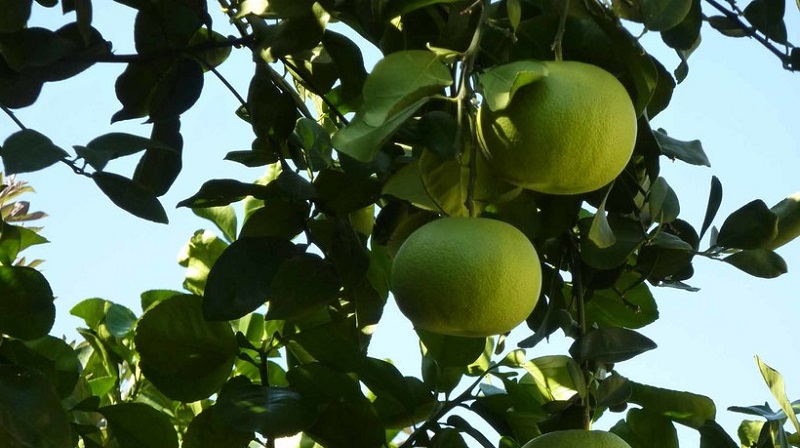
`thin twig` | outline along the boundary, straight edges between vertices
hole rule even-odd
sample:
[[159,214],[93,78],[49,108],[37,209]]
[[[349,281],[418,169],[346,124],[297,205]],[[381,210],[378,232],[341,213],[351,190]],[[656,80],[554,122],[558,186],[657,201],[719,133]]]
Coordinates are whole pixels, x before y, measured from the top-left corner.
[[563,0],[563,9],[559,17],[559,22],[558,27],[554,41],[551,47],[555,55],[555,60],[560,62],[563,58],[562,53],[562,42],[565,31],[566,25],[566,20],[568,15],[569,9],[569,0]]
[[737,13],[727,9],[716,0],[704,0],[710,5],[717,10],[734,23],[749,37],[754,39],[780,59],[784,67],[791,70],[791,59],[789,55],[774,45],[765,37],[757,33],[756,29],[745,24],[740,18],[741,12]]
[[222,48],[238,46],[249,45],[255,38],[251,35],[245,35],[239,38],[220,41],[208,41],[195,45],[183,48],[170,48],[143,54],[111,54],[89,57],[75,57],[75,61],[82,61],[100,63],[125,63],[144,62],[178,56],[187,53],[199,53],[205,51]]
[[0,107],[21,130],[25,130],[27,129],[25,125],[18,119],[12,110],[4,105],[0,105]]

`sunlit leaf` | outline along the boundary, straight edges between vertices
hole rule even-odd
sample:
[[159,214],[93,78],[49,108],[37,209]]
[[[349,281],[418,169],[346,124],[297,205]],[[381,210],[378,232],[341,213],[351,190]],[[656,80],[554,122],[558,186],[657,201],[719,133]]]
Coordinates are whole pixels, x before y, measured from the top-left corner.
[[482,73],[479,78],[483,96],[490,110],[497,111],[504,109],[512,100],[517,90],[529,84],[537,81],[547,76],[549,72],[546,65],[539,61],[525,60],[527,61],[518,61],[494,67]]
[[797,418],[792,405],[787,398],[783,376],[777,371],[764,363],[760,357],[756,356],[756,361],[758,365],[759,369],[773,396],[776,400],[781,408],[789,419],[794,427],[796,432],[800,433],[800,423]]

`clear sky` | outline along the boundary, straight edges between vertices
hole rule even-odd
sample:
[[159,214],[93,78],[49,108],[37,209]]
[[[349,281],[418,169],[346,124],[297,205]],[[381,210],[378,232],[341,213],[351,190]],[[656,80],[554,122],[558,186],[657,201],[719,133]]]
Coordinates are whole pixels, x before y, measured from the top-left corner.
[[[47,259],[42,269],[57,295],[58,316],[53,334],[75,336],[74,328],[82,323],[68,315],[68,310],[83,298],[100,297],[127,305],[139,313],[139,293],[149,289],[180,289],[184,271],[176,262],[177,254],[194,230],[211,226],[187,209],[174,209],[174,204],[194,193],[205,180],[213,178],[257,179],[263,170],[221,160],[228,151],[250,148],[252,129],[232,114],[239,103],[209,74],[201,100],[183,117],[184,171],[169,193],[162,198],[172,224],[164,226],[137,219],[114,206],[89,179],[74,175],[67,167],[59,164],[41,172],[19,176],[33,185],[39,193],[27,197],[34,209],[47,212],[43,233],[52,243],[28,250],[24,255]],[[704,42],[691,58],[689,78],[676,89],[671,106],[653,122],[678,139],[701,139],[713,166],[709,169],[662,160],[662,173],[681,198],[681,217],[699,228],[703,218],[711,174],[719,176],[724,188],[723,204],[715,224],[719,226],[726,215],[753,199],[762,198],[769,205],[800,189],[800,143],[797,138],[796,108],[800,101],[800,75],[783,71],[778,60],[752,40],[724,38],[705,25],[703,32]],[[789,273],[775,280],[754,279],[723,263],[697,258],[692,283],[702,291],[691,293],[663,288],[653,289],[662,318],[641,331],[659,344],[659,348],[617,366],[620,373],[639,382],[708,395],[718,404],[717,419],[734,438],[741,416],[726,411],[727,406],[773,402],[753,360],[756,354],[785,375],[790,400],[800,398],[800,358],[794,329],[800,315],[800,240],[778,250],[789,264]],[[120,107],[113,94],[114,81],[125,65],[99,65],[68,81],[46,86],[36,105],[16,112],[25,125],[46,134],[66,150],[102,134],[117,131],[149,136],[150,127],[134,121],[109,125],[110,116]],[[372,357],[391,357],[405,374],[419,376],[418,348],[410,326],[390,302],[371,350]],[[112,2],[95,2],[95,24],[120,54],[132,53],[132,10]],[[253,68],[249,54],[234,50],[234,56],[219,69],[242,94],[246,92]],[[645,46],[671,70],[679,60],[653,36],[644,36]],[[548,345],[538,346],[528,354],[532,357],[565,352],[568,343],[558,332]],[[58,8],[47,11],[35,4],[38,11],[30,25],[48,26],[64,22]],[[800,41],[798,11],[789,2],[789,40]],[[130,176],[136,163],[131,161],[113,161],[106,170]],[[10,120],[0,115],[0,141],[17,129]],[[697,446],[696,432],[680,431],[684,446]],[[606,414],[597,427],[610,427],[622,416]],[[215,28],[224,33],[233,33],[215,12]],[[520,328],[511,334],[519,338],[529,334]]]

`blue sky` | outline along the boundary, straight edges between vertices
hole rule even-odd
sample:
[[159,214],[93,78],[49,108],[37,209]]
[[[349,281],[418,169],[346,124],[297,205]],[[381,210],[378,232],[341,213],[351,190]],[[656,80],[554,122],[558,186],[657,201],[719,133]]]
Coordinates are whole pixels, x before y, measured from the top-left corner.
[[[174,209],[174,204],[194,193],[207,178],[234,178],[246,181],[259,177],[263,170],[221,160],[228,151],[251,147],[251,128],[233,115],[238,101],[209,74],[201,101],[183,116],[184,172],[163,200],[172,224],[165,226],[139,220],[115,207],[88,179],[73,174],[66,166],[58,165],[41,172],[20,176],[36,188],[37,194],[28,197],[34,209],[48,212],[43,233],[52,243],[27,251],[26,256],[47,259],[42,268],[57,296],[58,317],[54,334],[72,335],[80,322],[68,315],[68,310],[83,298],[100,297],[124,304],[139,312],[138,294],[147,289],[180,289],[184,271],[176,262],[177,254],[194,230],[208,226],[187,209]],[[676,89],[671,106],[654,120],[654,127],[662,127],[678,139],[701,139],[713,166],[709,169],[663,160],[662,173],[681,198],[681,217],[699,227],[702,221],[712,173],[723,182],[724,197],[717,224],[732,211],[753,199],[762,198],[770,205],[800,189],[800,144],[797,135],[796,107],[800,102],[800,75],[783,71],[778,60],[752,40],[726,38],[704,26],[703,43],[690,60],[690,77]],[[702,393],[716,400],[719,420],[732,436],[741,418],[725,410],[729,406],[773,402],[752,358],[756,355],[785,375],[790,399],[800,398],[800,360],[793,330],[800,314],[800,240],[778,250],[789,264],[789,273],[773,281],[752,278],[725,264],[705,259],[695,260],[696,274],[690,283],[702,290],[693,294],[664,288],[654,289],[662,318],[641,331],[659,344],[659,348],[618,366],[619,372],[639,382]],[[120,107],[113,95],[114,81],[125,65],[99,65],[68,81],[46,86],[37,104],[16,113],[28,127],[41,131],[65,148],[86,143],[95,137],[114,130],[148,136],[151,128],[135,121],[109,125],[109,118]],[[418,350],[411,327],[390,302],[372,348],[373,357],[391,357],[406,375],[419,375]],[[132,53],[131,10],[112,2],[95,2],[95,24],[120,54]],[[241,93],[245,93],[252,73],[250,56],[239,50],[220,70]],[[653,36],[644,36],[645,46],[671,70],[679,60]],[[567,343],[560,334],[528,353],[531,357],[565,352]],[[64,22],[58,9],[36,13],[32,25],[52,26]],[[789,39],[800,42],[798,12],[789,4]],[[131,176],[136,160],[112,162],[107,170]],[[0,140],[17,130],[11,121],[0,116]],[[691,431],[680,431],[684,446],[696,446],[696,436]],[[597,427],[609,427],[622,416],[606,415]],[[215,26],[225,34],[225,24],[217,13]],[[512,334],[519,338],[528,335],[521,328]]]

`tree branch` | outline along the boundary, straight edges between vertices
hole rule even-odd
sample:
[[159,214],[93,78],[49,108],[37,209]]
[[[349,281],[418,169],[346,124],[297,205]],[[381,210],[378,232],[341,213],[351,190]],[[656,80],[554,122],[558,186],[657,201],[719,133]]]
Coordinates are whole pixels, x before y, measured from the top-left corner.
[[[794,71],[792,67],[790,55],[778,48],[764,36],[758,33],[756,29],[743,22],[740,17],[742,13],[737,9],[733,11],[727,9],[716,0],[705,0],[708,4],[721,13],[730,20],[749,37],[754,39],[780,59],[784,67],[789,70]],[[790,43],[788,46],[793,47]]]
[[95,57],[89,57],[85,58],[77,57],[75,60],[102,63],[122,63],[143,62],[182,55],[187,53],[192,54],[204,51],[228,47],[243,46],[247,46],[254,41],[254,36],[250,35],[245,35],[239,38],[231,39],[220,41],[209,41],[183,48],[166,49],[144,54],[112,54]]

